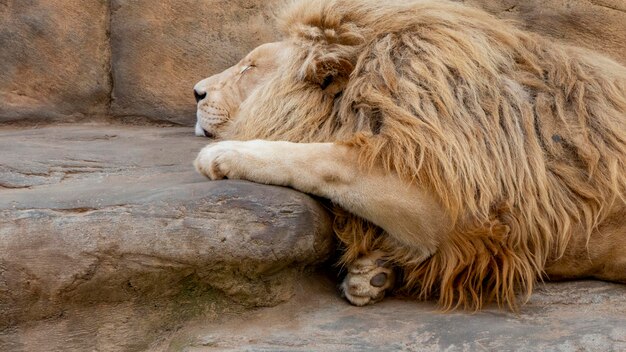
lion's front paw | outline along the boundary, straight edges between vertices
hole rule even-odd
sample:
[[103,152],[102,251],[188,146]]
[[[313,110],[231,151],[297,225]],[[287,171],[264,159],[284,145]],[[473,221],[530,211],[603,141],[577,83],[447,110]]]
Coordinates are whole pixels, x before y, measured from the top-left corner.
[[239,178],[240,175],[238,175],[234,167],[239,156],[238,147],[237,142],[229,141],[222,142],[218,142],[207,146],[202,149],[195,160],[194,165],[197,171],[212,180],[218,180],[226,178]]
[[373,252],[365,256],[360,258],[353,263],[348,267],[348,273],[341,285],[342,292],[349,302],[357,306],[363,306],[369,304],[375,303],[383,299],[387,290],[392,289],[395,281],[395,274],[393,270],[384,258],[383,252]]

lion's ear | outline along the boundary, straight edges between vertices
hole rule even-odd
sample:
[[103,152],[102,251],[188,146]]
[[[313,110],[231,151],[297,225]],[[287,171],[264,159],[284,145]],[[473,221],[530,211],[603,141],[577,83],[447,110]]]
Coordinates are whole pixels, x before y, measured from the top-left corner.
[[328,55],[331,57],[324,57],[309,61],[309,67],[304,67],[304,79],[318,86],[325,94],[334,96],[343,90],[346,85],[354,66],[349,60],[341,58],[333,57],[333,55]]

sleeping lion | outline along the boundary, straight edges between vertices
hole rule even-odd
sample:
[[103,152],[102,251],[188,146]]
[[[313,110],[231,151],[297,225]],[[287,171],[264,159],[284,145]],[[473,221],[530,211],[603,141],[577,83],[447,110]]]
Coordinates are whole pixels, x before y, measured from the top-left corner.
[[422,299],[437,298],[443,308],[479,309],[489,301],[515,310],[539,280],[587,278],[626,282],[626,68],[603,56],[550,41],[476,9],[445,1],[304,0],[289,6],[278,20],[285,40],[259,46],[233,67],[199,82],[194,88],[197,101],[197,134],[221,140],[202,149],[195,162],[197,170],[212,180],[227,178],[284,186],[329,199],[334,205],[334,230],[345,249],[341,261],[348,273],[340,287],[348,301],[358,306],[378,302],[388,291],[408,294]]

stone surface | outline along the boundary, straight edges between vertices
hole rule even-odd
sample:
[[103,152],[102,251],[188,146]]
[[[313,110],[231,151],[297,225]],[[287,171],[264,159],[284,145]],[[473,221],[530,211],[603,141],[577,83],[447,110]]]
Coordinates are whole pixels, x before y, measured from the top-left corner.
[[170,0],[157,2],[149,0],[112,0],[112,42],[114,87],[111,114],[130,120],[134,116],[146,116],[154,120],[165,120],[188,125],[195,123],[195,102],[191,89],[198,81],[223,70],[237,62],[251,50],[262,43],[274,41],[278,36],[272,25],[274,16],[272,12],[279,1],[239,0]]
[[337,295],[333,283],[319,280],[302,290],[292,301],[277,307],[224,317],[212,321],[200,320],[187,323],[185,327],[154,348],[155,351],[353,351],[358,352],[373,351],[534,351],[626,351],[626,286],[600,282],[551,283],[539,288],[527,305],[523,306],[519,314],[502,311],[492,307],[477,313],[463,312],[441,313],[432,302],[420,302],[398,299],[388,299],[373,306],[359,307],[350,306]]
[[275,307],[247,310],[234,307],[225,310],[215,306],[205,306],[202,301],[194,301],[168,309],[186,311],[193,307],[203,307],[194,316],[183,315],[175,325],[157,324],[167,313],[158,313],[151,310],[129,309],[126,304],[102,305],[95,308],[68,310],[64,316],[17,326],[0,332],[0,350],[20,352],[43,351],[181,351],[191,352],[216,351],[353,351],[358,352],[373,351],[528,351],[571,352],[626,351],[626,286],[596,281],[553,283],[540,286],[527,304],[516,314],[490,307],[478,313],[458,311],[443,314],[433,302],[418,302],[406,299],[391,298],[372,306],[356,307],[350,305],[338,295],[335,281],[324,275],[313,275],[300,281],[294,297],[288,302]]
[[107,113],[111,84],[109,76],[110,51],[107,33],[109,22],[108,2],[103,0],[0,0],[0,122],[29,120],[36,121],[74,120],[83,118],[87,115],[101,115]]
[[83,125],[29,129],[0,129],[0,284],[0,330],[21,322],[55,316],[76,305],[173,299],[190,290],[203,298],[202,291],[221,295],[247,306],[264,306],[277,304],[290,298],[302,272],[327,258],[332,248],[329,216],[318,203],[306,195],[286,188],[259,185],[241,181],[210,182],[194,172],[191,162],[206,139],[191,136],[192,130],[185,128],[145,128],[90,126]]
[[511,19],[521,23],[523,27],[531,31],[577,46],[588,48],[604,54],[626,66],[626,1],[622,0],[459,0],[468,4],[482,8],[501,18]]

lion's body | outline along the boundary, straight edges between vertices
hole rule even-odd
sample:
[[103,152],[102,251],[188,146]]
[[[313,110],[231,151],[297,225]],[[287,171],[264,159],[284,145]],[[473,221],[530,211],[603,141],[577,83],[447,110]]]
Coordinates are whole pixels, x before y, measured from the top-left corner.
[[283,17],[282,27],[292,48],[290,58],[257,90],[245,99],[223,133],[227,138],[241,140],[255,139],[337,143],[357,150],[359,167],[365,172],[377,168],[397,175],[404,182],[417,184],[435,197],[451,221],[435,251],[425,260],[420,247],[401,235],[389,234],[367,221],[338,209],[335,230],[347,248],[343,260],[349,263],[373,250],[381,250],[402,270],[404,289],[425,298],[437,295],[446,308],[459,305],[477,308],[489,300],[514,306],[516,292],[530,292],[535,281],[547,274],[548,278],[594,277],[626,282],[626,68],[600,55],[548,41],[481,12],[461,5],[427,1],[402,2],[340,1],[325,0],[294,5]]

